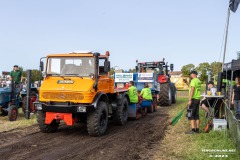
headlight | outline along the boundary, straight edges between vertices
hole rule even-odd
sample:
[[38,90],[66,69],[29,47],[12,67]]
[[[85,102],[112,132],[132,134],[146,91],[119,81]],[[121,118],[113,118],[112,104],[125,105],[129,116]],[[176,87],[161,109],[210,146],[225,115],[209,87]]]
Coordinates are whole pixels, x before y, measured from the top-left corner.
[[37,102],[33,104],[35,105],[34,106],[36,110],[42,110],[42,104],[38,102]]
[[77,112],[86,112],[86,107],[82,106],[78,106],[77,108]]

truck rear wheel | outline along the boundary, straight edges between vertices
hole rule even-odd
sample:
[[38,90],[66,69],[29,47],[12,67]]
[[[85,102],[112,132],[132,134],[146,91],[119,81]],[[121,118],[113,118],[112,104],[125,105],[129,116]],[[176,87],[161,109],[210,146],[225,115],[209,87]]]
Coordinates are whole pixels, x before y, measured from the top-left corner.
[[128,117],[128,101],[126,97],[124,97],[122,103],[122,105],[118,106],[117,109],[114,114],[114,118],[117,124],[122,125],[126,124]]
[[153,107],[154,110],[152,111],[156,112],[157,110],[157,98],[155,96],[153,99],[153,103],[154,109]]
[[94,136],[98,136],[102,135],[106,132],[107,128],[108,120],[108,110],[106,102],[101,101],[97,103],[99,104],[98,105],[95,111],[89,113],[87,117],[87,128],[89,135]]
[[160,91],[159,95],[160,95],[159,101],[159,105],[162,106],[171,106],[172,102],[172,95],[170,85],[169,83],[162,83],[164,84],[160,84]]
[[40,130],[44,133],[51,133],[56,132],[59,126],[59,122],[58,122],[55,120],[54,120],[49,124],[45,124],[45,121],[46,113],[42,111],[38,111],[37,114],[37,120]]

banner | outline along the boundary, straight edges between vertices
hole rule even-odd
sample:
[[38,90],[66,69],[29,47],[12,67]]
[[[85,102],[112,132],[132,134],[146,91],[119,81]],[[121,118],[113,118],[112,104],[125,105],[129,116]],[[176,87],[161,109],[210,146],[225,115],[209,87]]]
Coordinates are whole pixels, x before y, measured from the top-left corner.
[[153,73],[138,73],[138,82],[153,82]]
[[115,73],[115,82],[127,82],[128,84],[129,81],[133,81],[133,73]]

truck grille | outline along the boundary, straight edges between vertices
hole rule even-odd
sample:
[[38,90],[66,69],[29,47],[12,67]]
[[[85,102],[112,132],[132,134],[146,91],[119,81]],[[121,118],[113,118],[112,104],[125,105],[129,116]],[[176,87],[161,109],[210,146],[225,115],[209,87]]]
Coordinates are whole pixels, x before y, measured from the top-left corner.
[[44,99],[53,101],[54,100],[83,100],[84,98],[83,94],[79,93],[56,93],[44,92],[43,91],[42,96]]

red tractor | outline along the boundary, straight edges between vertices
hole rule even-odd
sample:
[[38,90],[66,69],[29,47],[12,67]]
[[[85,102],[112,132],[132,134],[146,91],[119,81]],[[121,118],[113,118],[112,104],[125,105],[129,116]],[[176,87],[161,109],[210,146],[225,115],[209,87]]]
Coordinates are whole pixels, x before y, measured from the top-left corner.
[[[173,69],[173,64],[168,65],[168,63],[164,62],[164,58],[162,61],[146,62],[141,62],[135,61],[137,62],[136,71],[139,73],[153,73],[154,77],[153,75],[154,80],[152,84],[153,85],[152,87],[153,97],[156,96],[158,103],[161,106],[171,106],[171,104],[176,103],[176,89],[175,84],[170,81],[170,75],[167,73],[169,72],[168,67],[170,67],[170,70],[172,73]],[[160,84],[160,88],[159,90],[159,86]]]

